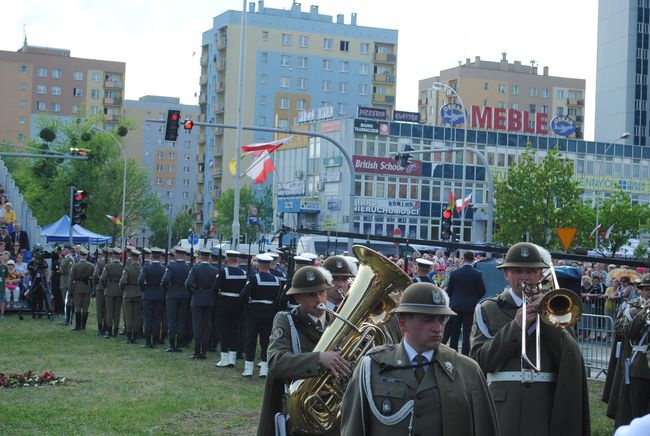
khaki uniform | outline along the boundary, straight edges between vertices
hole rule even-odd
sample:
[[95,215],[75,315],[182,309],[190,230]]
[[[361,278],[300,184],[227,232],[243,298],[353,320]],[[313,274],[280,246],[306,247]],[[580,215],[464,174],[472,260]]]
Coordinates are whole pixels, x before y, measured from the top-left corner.
[[77,312],[88,313],[91,289],[91,281],[94,269],[92,264],[85,260],[82,260],[72,266],[70,274],[70,289],[73,296],[74,305]]
[[373,349],[357,366],[345,393],[341,407],[342,415],[341,434],[346,436],[367,435],[411,435],[439,434],[447,436],[498,435],[496,411],[482,373],[476,362],[443,345],[439,345],[434,354],[432,365],[428,366],[420,384],[416,379],[414,369],[409,367],[410,361],[402,342],[396,345],[387,345]]
[[133,334],[139,330],[141,324],[140,320],[142,311],[142,291],[138,283],[138,279],[141,271],[141,265],[131,263],[124,268],[119,285],[123,292],[123,300],[126,328],[127,334]]
[[96,304],[96,315],[99,333],[103,333],[105,328],[106,318],[104,288],[100,281],[101,275],[106,264],[105,258],[99,258],[95,266],[92,278],[93,288]]
[[73,256],[69,254],[62,259],[60,266],[60,286],[62,298],[65,304],[66,295],[69,289],[70,281],[70,273],[73,266],[75,262]]
[[122,301],[122,291],[119,286],[119,282],[124,268],[119,260],[116,259],[106,264],[101,274],[100,281],[104,289],[106,308],[106,329],[108,334],[112,334],[115,338],[119,331]]
[[[543,382],[523,383],[519,381],[496,381],[489,384],[498,416],[500,430],[503,435],[558,435],[563,434],[577,436],[590,434],[589,407],[585,370],[581,352],[569,329],[555,329],[541,322],[541,371],[556,374],[557,382]],[[521,331],[514,319],[518,309],[507,287],[501,294],[484,300],[476,309],[471,338],[470,357],[477,361],[483,371],[488,377],[504,372],[521,373]],[[531,361],[535,362],[535,333],[527,337],[527,352]]]

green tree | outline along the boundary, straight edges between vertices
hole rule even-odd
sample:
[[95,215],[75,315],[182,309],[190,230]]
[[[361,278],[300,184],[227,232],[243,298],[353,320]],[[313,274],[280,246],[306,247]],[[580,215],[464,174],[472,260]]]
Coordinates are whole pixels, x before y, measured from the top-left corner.
[[167,239],[169,219],[168,215],[160,208],[147,218],[147,225],[152,233],[149,239],[150,245],[160,247],[167,247]]
[[[217,235],[222,235],[222,240],[228,240],[232,238],[232,224],[234,213],[234,189],[231,188],[223,192],[215,203],[216,217],[214,221],[215,229]],[[245,235],[249,238],[255,238],[259,229],[255,226],[247,224],[251,205],[257,207],[261,218],[263,196],[261,200],[256,198],[253,189],[249,186],[243,186],[240,191],[240,209],[239,213],[240,231],[240,235]]]
[[633,203],[631,199],[626,192],[617,187],[613,193],[600,203],[599,212],[599,219],[601,226],[601,231],[605,232],[612,226],[612,231],[607,239],[599,239],[599,247],[604,248],[613,253],[615,253],[632,238],[637,238],[643,231],[648,229],[648,218],[650,211],[650,206],[646,204],[641,205]]
[[555,232],[556,227],[574,227],[576,211],[583,215],[585,211],[578,206],[582,191],[577,180],[573,180],[573,164],[560,156],[557,149],[549,150],[545,157],[537,160],[533,149],[529,147],[521,154],[519,162],[509,167],[507,180],[495,182],[495,207],[494,218],[499,227],[498,231],[495,235],[495,241],[511,244],[520,241],[523,233],[529,231],[530,241],[555,249],[562,245]]
[[[189,229],[193,228],[194,221],[192,217],[187,211],[182,211],[177,214],[173,221],[172,230],[172,244],[174,244],[181,239],[187,238],[189,233]],[[200,232],[196,232],[197,235],[200,235]]]

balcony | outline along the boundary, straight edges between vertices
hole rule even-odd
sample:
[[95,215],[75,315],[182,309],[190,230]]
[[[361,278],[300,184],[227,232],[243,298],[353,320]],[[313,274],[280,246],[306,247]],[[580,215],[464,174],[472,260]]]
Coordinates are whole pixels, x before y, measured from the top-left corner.
[[576,115],[575,117],[575,121],[579,123],[583,123],[584,121],[584,116],[582,115]]
[[203,144],[205,144],[206,140],[205,134],[206,133],[203,132],[199,133],[198,143]]
[[208,54],[206,53],[207,54],[203,54],[200,59],[200,65],[202,66],[206,66],[208,63]]
[[577,106],[584,107],[584,99],[567,99],[567,106]]
[[217,49],[220,50],[225,50],[227,47],[227,38],[225,37],[221,37],[217,39]]
[[220,113],[224,112],[225,110],[225,105],[224,103],[220,103],[216,105],[215,112]]
[[122,89],[125,87],[124,86],[123,82],[112,80],[108,80],[104,82],[104,87],[110,89]]
[[218,169],[214,170],[214,177],[217,178],[222,178],[223,171],[221,170],[223,169]]
[[201,93],[199,97],[199,104],[201,105],[206,104],[207,100],[207,98],[206,94]]
[[380,63],[386,63],[395,64],[396,62],[396,55],[392,54],[380,53],[375,53],[374,57],[374,61]]
[[122,98],[118,97],[105,97],[103,100],[103,104],[106,106],[121,106],[122,104]]
[[207,84],[208,82],[208,78],[206,74],[202,74],[200,77],[200,85],[203,86]]
[[109,115],[104,115],[104,119],[103,117],[105,123],[116,123],[119,119],[120,118],[116,115],[112,114],[107,114]]
[[225,91],[225,81],[219,81],[216,86],[216,92],[221,92]]
[[391,95],[377,94],[373,94],[372,102],[376,103],[393,104],[395,103],[395,96]]
[[374,82],[384,83],[388,83],[392,84],[395,83],[395,77],[392,75],[385,73],[381,73],[383,74],[374,74],[373,79]]
[[216,66],[217,72],[226,68],[226,63],[225,59],[221,58],[217,61]]
[[223,155],[223,145],[218,145],[215,150],[215,154],[214,152],[215,157],[222,157]]

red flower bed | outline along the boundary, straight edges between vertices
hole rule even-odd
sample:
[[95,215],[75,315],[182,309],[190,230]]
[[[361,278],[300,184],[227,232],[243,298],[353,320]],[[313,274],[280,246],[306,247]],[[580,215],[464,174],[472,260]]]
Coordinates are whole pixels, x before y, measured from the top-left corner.
[[26,387],[40,386],[61,384],[65,382],[65,378],[55,376],[52,371],[46,370],[39,374],[30,369],[26,372],[22,373],[17,373],[6,375],[0,372],[0,389]]

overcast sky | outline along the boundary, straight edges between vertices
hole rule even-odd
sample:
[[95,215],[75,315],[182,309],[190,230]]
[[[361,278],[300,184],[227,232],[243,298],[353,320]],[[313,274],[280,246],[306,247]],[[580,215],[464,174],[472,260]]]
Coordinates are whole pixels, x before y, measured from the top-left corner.
[[[539,67],[549,66],[550,75],[587,79],[585,138],[593,139],[593,126],[597,28],[597,0],[547,0],[543,2],[527,0],[468,0],[460,1],[402,0],[394,2],[383,0],[316,0],[302,3],[302,11],[308,11],[311,4],[319,5],[319,13],[334,16],[344,14],[346,23],[350,23],[350,13],[357,12],[357,25],[399,30],[397,97],[397,110],[417,111],[418,80],[436,75],[442,70],[456,66],[459,61],[480,56],[483,60],[498,61],[506,51],[509,61],[520,60],[524,65],[535,59]],[[107,1],[81,0],[19,0],[5,7],[0,17],[0,50],[16,51],[22,44],[24,28],[29,44],[70,49],[72,56],[126,62],[126,98],[135,99],[148,94],[180,97],[182,103],[198,104],[199,60],[202,33],[212,27],[212,18],[229,9],[241,10],[243,2],[238,0],[197,0],[185,2],[166,0],[115,0]],[[290,9],[292,0],[265,0],[265,7]]]

